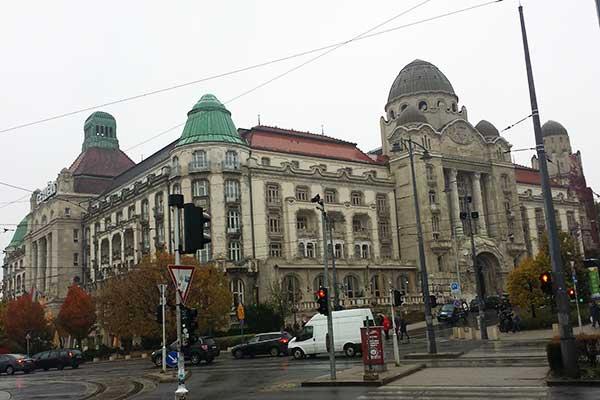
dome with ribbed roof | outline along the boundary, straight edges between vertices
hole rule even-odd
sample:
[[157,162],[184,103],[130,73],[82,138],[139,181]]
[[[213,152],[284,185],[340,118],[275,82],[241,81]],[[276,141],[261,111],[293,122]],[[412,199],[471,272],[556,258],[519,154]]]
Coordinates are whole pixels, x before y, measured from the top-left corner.
[[388,102],[400,97],[423,92],[441,92],[456,96],[453,88],[450,82],[444,74],[434,65],[425,61],[417,59],[404,67],[397,76],[390,90],[388,98]]
[[397,125],[406,125],[412,123],[426,123],[428,122],[425,116],[412,104],[407,106],[405,110],[400,114],[397,120]]
[[205,94],[201,98],[188,113],[188,118],[177,146],[195,143],[206,142],[221,142],[247,145],[241,138],[231,118],[231,114],[219,100],[213,94]]
[[485,137],[496,137],[500,136],[500,134],[498,130],[493,124],[486,120],[482,120],[474,127]]
[[563,125],[558,122],[551,120],[550,120],[543,124],[542,129],[542,133],[544,137],[561,135],[568,136],[568,133],[566,129]]
[[27,221],[26,216],[18,225],[13,236],[11,241],[7,247],[11,247],[15,248],[20,246],[22,243],[24,238],[27,233]]

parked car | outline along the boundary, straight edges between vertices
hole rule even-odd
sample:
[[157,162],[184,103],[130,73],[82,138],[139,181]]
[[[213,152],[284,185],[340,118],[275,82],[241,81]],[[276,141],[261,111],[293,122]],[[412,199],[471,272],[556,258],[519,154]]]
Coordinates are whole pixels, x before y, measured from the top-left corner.
[[13,375],[16,371],[21,371],[27,374],[30,372],[34,371],[35,367],[33,360],[29,358],[25,355],[19,354],[5,354],[0,356],[0,373],[5,373],[9,375]]
[[[183,346],[182,351],[184,355],[184,360],[189,362],[193,365],[198,365],[201,361],[205,361],[207,364],[212,362],[217,357],[220,355],[220,350],[214,339],[208,336],[198,337],[192,345]],[[162,349],[154,351],[151,355],[151,360],[155,365],[160,367],[162,364]],[[167,347],[167,352],[172,351],[176,351],[177,345],[176,341]]]
[[237,359],[240,359],[246,356],[264,355],[268,354],[275,357],[281,354],[288,355],[288,344],[292,337],[286,332],[271,332],[258,334],[247,342],[234,346],[231,351],[233,356]]
[[461,320],[466,321],[467,315],[464,307],[458,306],[453,303],[447,303],[442,306],[437,317],[439,322],[445,322],[453,324]]
[[46,351],[35,354],[32,358],[36,369],[42,369],[47,371],[51,368],[56,368],[60,371],[66,367],[70,367],[74,369],[78,368],[84,361],[81,351],[76,349],[57,349],[55,350]]
[[[373,315],[371,309],[356,309],[337,311],[333,311],[332,315],[334,330],[334,349],[337,353],[343,351],[347,357],[352,357],[361,352],[361,332],[360,328],[364,326],[367,318],[373,322]],[[295,359],[301,359],[307,356],[313,357],[319,354],[327,353],[327,317],[321,314],[315,314],[304,326],[302,332],[292,339],[288,344],[289,351]]]
[[[485,298],[485,309],[487,310],[492,309],[496,309],[501,302],[501,299],[497,296],[489,296]],[[477,297],[473,299],[472,299],[470,303],[469,308],[471,312],[478,312],[479,310],[479,305]]]

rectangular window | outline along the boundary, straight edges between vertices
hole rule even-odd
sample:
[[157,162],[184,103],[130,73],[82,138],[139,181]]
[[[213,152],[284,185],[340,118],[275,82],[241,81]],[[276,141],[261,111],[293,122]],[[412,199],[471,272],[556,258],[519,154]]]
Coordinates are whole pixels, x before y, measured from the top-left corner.
[[241,259],[241,249],[240,242],[238,241],[230,241],[229,244],[229,260],[232,261],[240,261]]
[[438,271],[440,272],[444,271],[444,257],[441,255],[437,257],[437,263]]
[[335,190],[331,189],[325,191],[325,202],[328,203],[337,203],[337,194]]
[[298,216],[297,219],[297,230],[299,230],[303,231],[307,229],[307,217],[303,216]]
[[128,207],[128,219],[132,219],[134,217],[135,213],[135,205],[133,205]]
[[353,231],[354,233],[358,233],[363,231],[363,226],[361,220],[357,219],[354,219],[353,222]]
[[229,201],[235,201],[239,200],[239,196],[240,192],[239,182],[234,180],[227,180],[225,184],[225,192],[226,200]]
[[432,218],[432,230],[434,239],[439,239],[440,225],[440,219],[438,215],[433,215]]
[[280,216],[278,215],[269,215],[268,219],[269,223],[269,232],[272,233],[281,233],[281,223]]
[[206,180],[194,180],[192,183],[192,196],[195,197],[203,197],[208,196],[208,181]]
[[357,206],[358,206],[362,205],[363,201],[362,194],[361,192],[352,192],[351,195],[351,204]]
[[262,157],[261,160],[261,164],[264,166],[269,166],[271,165],[270,158],[266,157]]
[[159,220],[158,220],[156,224],[157,236],[157,241],[159,245],[163,245],[165,243],[165,239],[164,222]]
[[377,211],[380,213],[386,213],[388,210],[387,200],[387,196],[382,194],[376,196]]
[[73,242],[76,243],[79,241],[79,230],[77,229],[73,229]]
[[335,258],[339,259],[343,258],[343,245],[339,243],[336,243],[334,248],[334,252]]
[[198,256],[199,262],[204,264],[210,262],[212,258],[211,253],[211,243],[206,243],[208,244],[205,244],[204,248],[198,251]]
[[430,205],[435,205],[436,203],[436,192],[434,190],[430,190],[432,191],[429,191],[429,201]]
[[562,230],[562,225],[561,221],[560,214],[559,210],[555,210],[555,216],[557,229],[560,230],[558,231]]
[[73,264],[74,266],[78,266],[79,264],[79,257],[78,253],[73,253]]
[[383,239],[389,239],[390,237],[390,232],[389,225],[387,221],[383,221],[379,222],[379,228],[380,238]]
[[300,201],[308,201],[308,196],[309,198],[308,192],[308,188],[304,187],[297,187],[296,190],[296,199]]
[[105,218],[105,229],[110,229],[110,228],[112,224],[112,220],[109,216],[108,218]]
[[545,227],[544,213],[542,208],[536,208],[535,211],[535,215],[536,225],[539,227]]
[[123,213],[122,211],[118,211],[116,214],[116,220],[117,224],[120,224],[123,220]]
[[227,229],[228,227],[228,232],[237,232],[239,231],[240,223],[240,218],[238,210],[229,210],[228,213],[228,222]]
[[280,258],[282,255],[281,243],[279,242],[271,242],[270,244],[269,251],[270,257],[273,257]]
[[237,169],[239,168],[239,161],[237,152],[233,151],[227,151],[226,154],[225,162],[225,166],[228,168]]
[[70,208],[66,208],[65,207],[64,212],[65,217],[70,217],[71,213],[70,212]]
[[313,243],[307,243],[306,246],[306,257],[310,258],[314,258],[315,256],[316,251],[315,250],[315,244]]
[[279,197],[279,186],[274,184],[270,184],[268,185],[267,186],[267,203],[272,204],[278,204],[280,200]]

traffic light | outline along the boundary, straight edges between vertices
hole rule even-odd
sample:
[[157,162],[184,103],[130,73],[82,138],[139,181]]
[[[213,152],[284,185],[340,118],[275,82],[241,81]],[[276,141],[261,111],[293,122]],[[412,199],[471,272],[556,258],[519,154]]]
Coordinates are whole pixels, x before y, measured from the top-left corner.
[[327,288],[321,287],[317,292],[317,299],[318,309],[317,309],[319,313],[324,315],[328,315],[329,305],[328,294],[328,290]]
[[404,301],[403,297],[404,293],[399,290],[395,289],[393,291],[393,302],[394,306],[398,306],[402,305]]
[[437,307],[437,300],[435,295],[431,295],[429,296],[430,302],[430,306],[433,308]]
[[575,300],[575,290],[573,288],[569,288],[571,289],[568,289],[568,294],[571,300]]
[[553,294],[552,287],[552,280],[550,272],[545,272],[540,275],[540,281],[541,285],[540,287],[543,293],[547,295],[551,295]]
[[184,240],[183,253],[188,254],[195,254],[199,250],[204,249],[205,245],[211,242],[211,238],[209,233],[205,231],[210,228],[210,215],[204,211],[203,207],[197,207],[192,203],[187,203],[183,205],[184,217]]
[[194,339],[196,330],[198,325],[197,322],[197,317],[198,313],[196,309],[189,308],[184,305],[180,306],[181,320],[181,327],[183,336],[188,339]]
[[162,312],[162,306],[160,305],[159,304],[156,308],[156,321],[158,324],[162,324],[163,323]]

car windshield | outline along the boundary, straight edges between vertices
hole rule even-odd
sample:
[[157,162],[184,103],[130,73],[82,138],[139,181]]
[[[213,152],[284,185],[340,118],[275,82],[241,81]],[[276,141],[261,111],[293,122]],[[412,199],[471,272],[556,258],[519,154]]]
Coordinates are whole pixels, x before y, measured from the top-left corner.
[[449,312],[453,311],[454,307],[454,305],[452,304],[446,304],[442,307],[441,311]]

